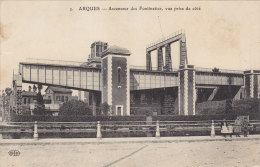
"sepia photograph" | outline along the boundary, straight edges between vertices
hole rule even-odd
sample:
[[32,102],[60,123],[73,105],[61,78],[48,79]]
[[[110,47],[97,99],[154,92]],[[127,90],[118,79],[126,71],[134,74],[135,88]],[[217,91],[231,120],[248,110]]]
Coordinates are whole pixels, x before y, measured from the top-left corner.
[[56,0],[50,1],[40,0],[36,1],[24,0],[1,0],[0,5],[0,167],[157,167],[169,167],[173,166],[184,167],[260,167],[260,1],[255,0],[247,1],[215,1],[211,0],[199,1],[130,1],[126,0],[114,1],[88,1]]

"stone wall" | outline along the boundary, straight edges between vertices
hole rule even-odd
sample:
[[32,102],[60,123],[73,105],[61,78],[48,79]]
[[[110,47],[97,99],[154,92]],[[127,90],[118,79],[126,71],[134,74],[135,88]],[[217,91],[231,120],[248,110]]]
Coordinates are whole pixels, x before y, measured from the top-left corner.
[[131,91],[131,115],[177,115],[178,113],[177,104],[177,88],[166,88],[164,89],[143,90],[133,91]]

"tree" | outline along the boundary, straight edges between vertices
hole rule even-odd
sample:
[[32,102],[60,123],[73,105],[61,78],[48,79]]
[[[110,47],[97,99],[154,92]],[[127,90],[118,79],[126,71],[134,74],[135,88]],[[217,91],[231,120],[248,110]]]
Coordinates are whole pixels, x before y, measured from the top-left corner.
[[38,92],[37,95],[36,99],[37,101],[36,105],[33,111],[34,114],[37,115],[45,115],[46,114],[45,109],[45,107],[42,95],[41,96],[41,92]]
[[28,89],[29,91],[30,93],[31,91],[32,87],[29,85]]
[[38,92],[41,92],[42,88],[42,85],[40,84],[38,84]]
[[5,90],[0,91],[2,92],[1,95],[2,97],[6,96],[5,91]]
[[34,83],[33,88],[33,92],[36,92],[37,88]]
[[101,104],[101,112],[105,115],[111,115],[110,108],[111,108],[110,105],[109,106],[107,102],[105,102]]
[[10,96],[12,92],[11,88],[5,88],[5,92],[7,96]]
[[65,115],[69,116],[74,115],[92,115],[92,111],[88,105],[89,104],[82,102],[84,101],[76,100],[70,100],[72,101],[65,102],[60,109],[59,115]]

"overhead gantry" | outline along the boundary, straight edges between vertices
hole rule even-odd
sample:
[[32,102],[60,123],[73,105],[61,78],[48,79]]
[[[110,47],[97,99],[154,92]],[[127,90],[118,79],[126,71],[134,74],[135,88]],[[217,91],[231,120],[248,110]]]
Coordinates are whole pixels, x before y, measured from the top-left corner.
[[89,91],[101,91],[101,79],[100,81],[101,70],[100,68],[88,67],[77,66],[69,65],[51,64],[31,63],[26,62],[22,62],[21,61],[19,70],[22,77],[22,82],[27,83],[33,83],[46,85],[57,86],[72,89],[82,90]]
[[[102,79],[101,75],[102,71],[100,68],[89,67],[75,66],[71,65],[51,64],[34,63],[24,62],[20,62],[20,70],[21,78],[23,83],[29,83],[46,85],[62,87],[72,89],[87,91],[102,91],[101,87]],[[130,90],[139,90],[161,88],[172,87],[176,87],[179,85],[178,80],[178,72],[154,71],[150,71],[130,68]],[[221,73],[213,73],[210,69],[200,68],[196,68],[196,86],[207,86],[226,85],[239,86],[243,85],[244,80],[243,79],[244,76],[242,71],[237,72],[232,70],[229,71],[221,70]]]
[[[146,49],[146,66],[148,71],[151,71],[152,69],[151,52],[157,50],[157,70],[160,71],[172,71],[172,65],[171,48],[171,44],[179,41],[180,43],[180,60],[179,65],[181,66],[185,66],[183,65],[188,64],[187,56],[186,39],[184,31],[179,31],[175,33],[170,35],[167,37],[155,42],[150,44]],[[165,48],[165,66],[164,64],[163,55],[163,51],[162,50],[164,46]]]

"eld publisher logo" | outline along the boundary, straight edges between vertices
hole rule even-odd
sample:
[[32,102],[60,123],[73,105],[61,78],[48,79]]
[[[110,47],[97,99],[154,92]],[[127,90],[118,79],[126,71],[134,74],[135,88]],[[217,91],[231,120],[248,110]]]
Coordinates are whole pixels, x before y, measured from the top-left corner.
[[9,156],[19,156],[20,155],[20,151],[16,150],[11,150],[8,152]]

